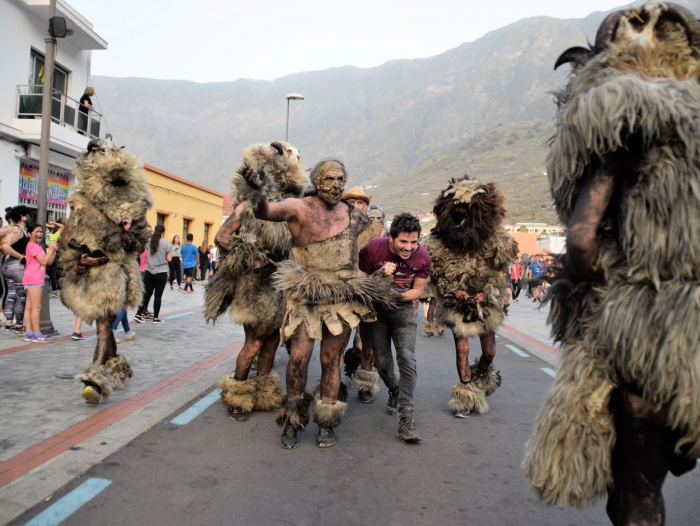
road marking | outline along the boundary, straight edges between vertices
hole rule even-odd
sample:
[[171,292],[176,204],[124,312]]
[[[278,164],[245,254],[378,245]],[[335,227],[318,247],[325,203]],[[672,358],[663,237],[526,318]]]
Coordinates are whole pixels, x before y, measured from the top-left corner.
[[555,371],[550,368],[541,368],[542,371],[554,378],[556,375]]
[[[92,334],[94,335],[89,336],[83,340],[81,341],[87,341],[96,339],[96,334]],[[123,328],[121,328],[114,331],[113,331],[115,334],[119,332],[124,332]],[[78,340],[76,341],[80,341],[82,340]]]
[[553,340],[549,339],[542,339],[538,338],[539,341],[546,343],[553,344],[554,342]]
[[110,485],[112,481],[106,479],[90,478],[28,522],[25,526],[54,526],[58,525]]
[[509,344],[505,344],[505,346],[518,355],[522,357],[529,357],[529,355],[522,351],[518,348],[513,345]]
[[178,425],[185,425],[189,423],[219,399],[221,391],[216,389],[193,405],[185,411],[169,422]]
[[166,318],[163,319],[172,319],[184,316],[190,315],[194,313],[193,311],[189,311],[191,312],[187,312],[174,315],[166,317]]

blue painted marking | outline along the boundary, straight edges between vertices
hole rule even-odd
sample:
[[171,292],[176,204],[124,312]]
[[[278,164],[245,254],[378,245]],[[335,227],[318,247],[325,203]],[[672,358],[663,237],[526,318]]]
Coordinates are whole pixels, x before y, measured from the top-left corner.
[[186,425],[199,415],[210,406],[218,400],[219,400],[221,391],[216,389],[193,405],[182,413],[169,422],[178,425]]
[[551,344],[555,343],[554,342],[554,341],[550,339],[542,339],[538,338],[539,341]]
[[54,526],[58,525],[110,485],[112,481],[104,479],[94,478],[90,478],[28,522],[25,526]]
[[522,357],[529,357],[529,355],[522,351],[518,348],[513,345],[509,344],[505,344],[505,346],[518,355]]
[[194,314],[193,310],[188,312],[182,313],[166,317],[163,319],[172,319],[189,315]]
[[554,378],[556,375],[555,371],[550,368],[541,368],[542,371]]
[[[92,334],[94,335],[89,336],[84,340],[82,341],[87,341],[96,339],[96,334]],[[124,332],[123,328],[121,328],[114,331],[113,331],[114,333],[123,332]],[[80,341],[79,339],[78,341]]]

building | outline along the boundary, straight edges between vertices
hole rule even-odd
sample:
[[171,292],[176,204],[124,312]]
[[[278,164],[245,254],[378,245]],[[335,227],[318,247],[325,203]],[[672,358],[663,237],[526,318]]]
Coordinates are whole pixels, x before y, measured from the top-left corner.
[[197,184],[162,170],[148,164],[144,164],[144,173],[148,181],[149,188],[154,199],[154,206],[148,213],[148,222],[152,225],[161,224],[165,226],[165,237],[171,241],[174,235],[179,235],[183,244],[188,233],[192,233],[194,237],[194,243],[199,246],[204,239],[208,245],[213,244],[215,234],[222,222],[224,199],[224,194]]
[[[0,95],[0,210],[23,203],[31,208],[37,208],[37,179],[39,163],[44,54],[48,25],[49,0],[1,0],[0,5]],[[50,133],[49,187],[47,207],[50,215],[57,218],[67,215],[69,190],[73,184],[72,169],[78,156],[85,150],[90,138],[102,136],[101,115],[95,112],[81,113],[78,101],[89,84],[91,54],[92,50],[107,50],[107,42],[95,33],[91,24],[63,0],[57,0],[56,16],[65,18],[69,36],[57,39],[56,68],[53,80],[52,123]]]
[[540,251],[547,252],[551,254],[562,254],[566,252],[566,233],[563,229],[540,237],[537,242],[537,246]]
[[528,232],[538,234],[548,234],[552,232],[559,231],[564,228],[560,225],[549,225],[545,223],[536,223],[520,222],[513,225],[504,225],[505,229],[510,232]]

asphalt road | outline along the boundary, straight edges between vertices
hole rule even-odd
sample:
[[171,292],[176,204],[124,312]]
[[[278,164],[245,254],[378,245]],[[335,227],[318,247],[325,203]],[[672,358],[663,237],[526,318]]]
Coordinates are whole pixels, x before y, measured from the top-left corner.
[[[503,374],[503,386],[490,398],[491,412],[461,420],[454,418],[447,408],[450,386],[457,381],[452,340],[450,336],[429,340],[419,335],[417,349],[418,375],[416,424],[424,439],[420,445],[406,445],[395,438],[399,418],[385,414],[387,391],[384,387],[371,406],[360,404],[353,389],[345,421],[337,428],[338,444],[329,450],[316,448],[313,423],[302,435],[298,449],[286,452],[278,444],[279,432],[272,413],[257,413],[246,423],[233,422],[218,401],[185,426],[170,423],[186,406],[71,483],[48,502],[23,515],[16,523],[22,525],[88,479],[105,479],[112,482],[62,523],[72,525],[166,524],[170,526],[210,524],[366,524],[569,525],[609,524],[602,503],[592,508],[580,510],[544,505],[533,496],[519,466],[535,414],[552,379],[543,369],[550,366],[533,356],[523,357],[504,346],[511,343],[499,337],[496,364]],[[700,468],[680,479],[668,478],[665,490],[669,526],[697,524],[700,513]],[[311,364],[309,389],[318,383],[321,363],[315,358]],[[280,348],[278,372],[283,378],[287,354]],[[473,355],[480,355],[478,341],[473,341]]]

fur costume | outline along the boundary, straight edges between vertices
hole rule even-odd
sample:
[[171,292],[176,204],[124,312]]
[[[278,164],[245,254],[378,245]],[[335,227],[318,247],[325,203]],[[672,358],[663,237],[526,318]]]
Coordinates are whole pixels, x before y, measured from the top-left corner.
[[[668,426],[682,435],[676,446],[676,454],[692,460],[700,455],[700,303],[700,190],[700,61],[697,37],[684,28],[697,22],[689,11],[685,24],[666,10],[677,8],[671,4],[648,4],[613,14],[616,21],[606,45],[578,52],[576,59],[562,55],[557,64],[573,60],[575,64],[565,88],[557,94],[557,129],[552,141],[546,167],[561,223],[569,224],[581,185],[606,156],[640,154],[633,176],[611,173],[626,191],[612,200],[598,234],[597,277],[591,282],[575,285],[561,272],[551,287],[552,308],[549,319],[554,337],[562,343],[559,372],[537,416],[523,466],[536,494],[550,504],[589,505],[605,495],[612,482],[611,455],[615,440],[614,418],[608,408],[611,391],[622,381],[636,389],[649,402],[669,408]],[[641,34],[634,28],[647,23]]]
[[480,414],[485,414],[490,409],[484,391],[473,382],[467,383],[458,383],[451,388],[451,397],[448,406],[451,410],[457,412],[467,410],[471,412],[476,412]]
[[393,289],[389,281],[381,277],[370,277],[358,270],[359,252],[357,248],[357,237],[369,224],[369,218],[350,205],[350,219],[348,227],[340,233],[325,240],[302,247],[293,247],[291,259],[278,265],[274,278],[277,288],[287,293],[287,308],[282,326],[282,341],[289,339],[301,323],[305,324],[309,338],[322,340],[322,327],[324,323],[333,336],[341,334],[344,325],[354,329],[362,321],[371,322],[376,320],[376,314],[372,306],[373,302],[393,306],[401,297]]
[[[285,222],[270,222],[255,218],[254,213],[263,194],[271,203],[291,197],[299,197],[309,181],[308,176],[301,168],[298,151],[286,142],[275,142],[270,145],[258,144],[248,146],[243,152],[243,161],[232,178],[232,189],[235,197],[234,209],[241,203],[246,203],[241,220],[242,225],[239,231],[231,236],[227,253],[220,259],[217,273],[208,283],[205,293],[205,320],[214,322],[230,308],[232,320],[249,328],[255,338],[264,339],[281,326],[284,310],[284,295],[272,286],[271,277],[276,268],[268,261],[279,262],[287,260],[292,244],[292,237]],[[259,190],[250,187],[243,176],[246,164],[255,169],[263,182],[263,187]]]
[[100,389],[101,395],[104,400],[108,400],[112,391],[112,382],[111,371],[101,365],[92,363],[87,365],[83,368],[83,372],[75,376],[75,384],[83,383],[86,385],[91,385],[96,386]]
[[[61,280],[61,302],[89,325],[99,318],[115,317],[122,307],[138,307],[142,297],[142,281],[135,258],[142,251],[150,236],[146,221],[146,212],[154,204],[143,171],[141,161],[120,148],[116,148],[110,138],[103,141],[91,141],[88,151],[77,160],[74,170],[77,188],[70,200],[71,209],[68,248],[59,253],[65,274]],[[88,267],[79,264],[81,254],[96,255],[101,253],[109,259],[105,265]],[[128,211],[133,219],[129,232],[124,231],[121,221],[122,211]]]
[[366,392],[377,393],[380,389],[379,382],[380,378],[377,370],[373,367],[372,371],[367,371],[361,368],[359,368],[356,372],[352,380],[353,387],[360,392]]
[[251,377],[243,381],[236,379],[233,373],[226,376],[219,381],[222,402],[227,409],[240,408],[243,412],[260,411],[271,411],[276,409],[280,406],[283,396],[283,390],[281,381],[276,373],[272,372]]
[[321,401],[320,392],[314,396],[314,400],[312,407],[313,421],[319,425],[326,426],[334,428],[339,426],[344,416],[347,409],[347,403],[339,400],[332,404]]
[[296,430],[304,430],[310,421],[310,406],[315,397],[306,391],[303,396],[291,398],[287,395],[283,397],[280,408],[276,417],[276,423],[281,427],[289,425]]

